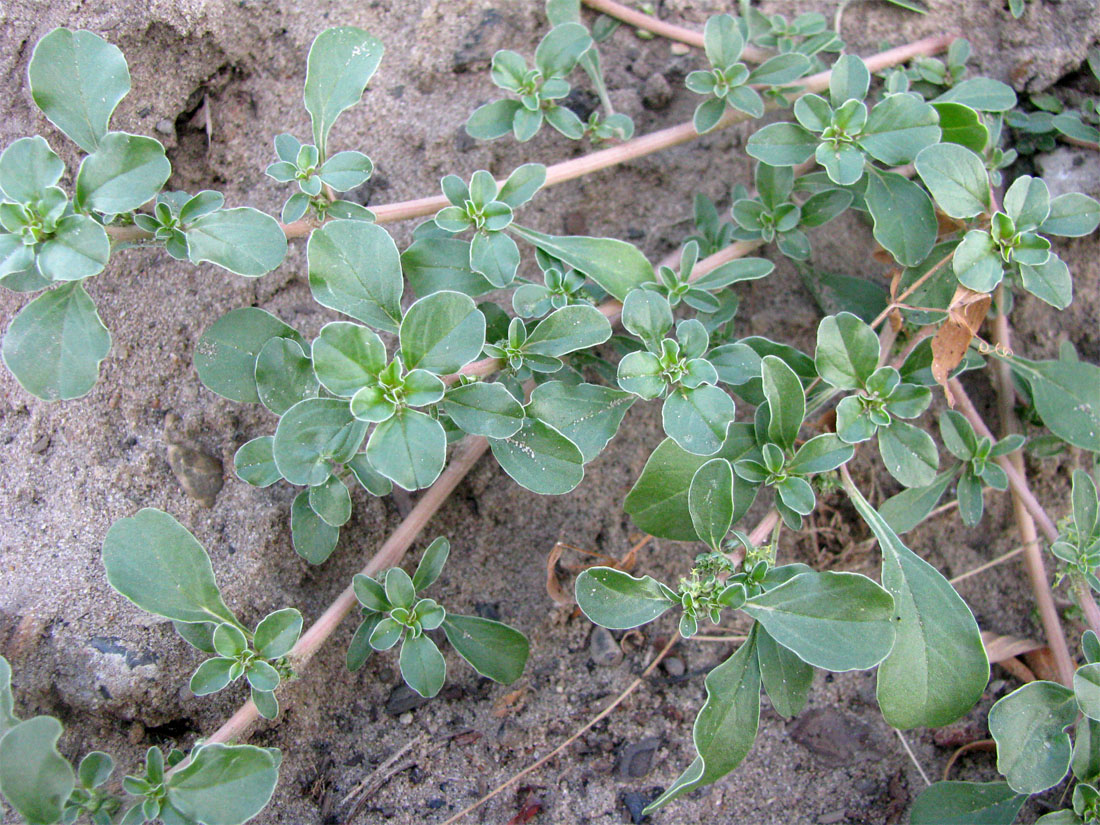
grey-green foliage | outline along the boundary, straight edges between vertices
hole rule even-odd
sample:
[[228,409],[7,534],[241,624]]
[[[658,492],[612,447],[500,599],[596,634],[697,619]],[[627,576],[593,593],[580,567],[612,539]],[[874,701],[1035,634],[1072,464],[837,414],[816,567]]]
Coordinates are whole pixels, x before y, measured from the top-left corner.
[[399,567],[391,568],[377,578],[357,573],[352,584],[363,617],[348,648],[346,659],[348,669],[354,671],[361,667],[373,652],[387,650],[400,643],[399,663],[403,679],[411,688],[424,697],[434,697],[443,686],[446,676],[446,663],[435,642],[426,633],[441,628],[454,650],[481,675],[505,684],[513,682],[522,674],[529,652],[529,643],[521,632],[503,623],[479,617],[450,614],[434,600],[419,595],[438,579],[448,558],[451,544],[440,536],[426,548],[412,577]]
[[126,796],[119,796],[106,786],[114,771],[114,760],[107,754],[96,750],[83,756],[77,769],[56,749],[63,730],[60,721],[44,714],[21,722],[12,715],[11,669],[7,661],[0,656],[0,794],[28,825],[50,825],[73,822],[84,814],[95,825],[111,825],[116,822],[134,825],[157,819],[182,825],[242,825],[264,809],[277,783],[281,755],[278,750],[251,746],[214,744],[195,747],[183,766],[184,754],[174,749],[166,760],[158,747],[148,749],[143,776],[127,776],[121,784]]
[[[172,171],[162,144],[153,138],[110,130],[110,119],[119,101],[131,90],[126,61],[119,49],[91,32],[60,28],[49,33],[36,45],[27,71],[31,95],[47,118],[86,153],[76,172],[71,193],[59,186],[66,167],[43,136],[20,138],[6,148],[0,158],[0,286],[19,292],[46,292],[30,302],[13,320],[3,340],[3,361],[26,390],[44,400],[65,400],[83,396],[96,384],[100,364],[110,349],[110,337],[81,281],[103,272],[114,250],[127,246],[117,233],[132,233],[129,238],[164,246],[173,257],[197,263],[209,261],[241,275],[258,276],[279,266],[286,252],[286,240],[276,220],[248,206],[224,210],[221,195],[208,191],[191,198],[184,193],[162,191]],[[155,199],[151,213],[138,211]]]

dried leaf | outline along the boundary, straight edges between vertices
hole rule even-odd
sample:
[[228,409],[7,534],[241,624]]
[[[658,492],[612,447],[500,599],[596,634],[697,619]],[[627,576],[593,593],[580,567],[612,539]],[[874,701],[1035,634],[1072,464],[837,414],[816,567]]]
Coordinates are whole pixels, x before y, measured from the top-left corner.
[[931,347],[933,356],[932,373],[937,382],[942,386],[950,406],[954,407],[954,399],[947,385],[950,374],[962,361],[972,339],[976,335],[990,308],[991,296],[986,293],[978,293],[960,285],[956,290],[948,310],[948,317],[932,340]]
[[525,685],[498,698],[494,704],[492,713],[495,718],[502,718],[512,713],[517,712],[523,708],[526,703],[526,696],[529,688]]
[[1024,638],[998,634],[991,631],[982,631],[982,638],[990,663],[998,663],[1010,657],[1015,657],[1038,650],[1044,647],[1043,643],[1033,640]]
[[1045,646],[1023,655],[1024,660],[1027,665],[1034,673],[1037,678],[1049,681],[1058,682],[1060,677],[1054,658],[1049,648]]

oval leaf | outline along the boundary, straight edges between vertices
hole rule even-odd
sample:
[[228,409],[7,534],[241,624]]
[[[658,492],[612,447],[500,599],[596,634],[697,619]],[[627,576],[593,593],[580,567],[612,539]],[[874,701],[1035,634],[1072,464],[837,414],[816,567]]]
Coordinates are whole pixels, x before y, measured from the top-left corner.
[[529,653],[529,642],[522,632],[502,623],[478,617],[448,614],[443,622],[443,629],[448,640],[458,654],[481,675],[503,684],[509,684],[515,681],[522,675]]
[[593,567],[585,570],[576,578],[575,591],[577,603],[586,616],[597,625],[611,629],[628,629],[640,626],[656,619],[677,603],[669,594],[668,590],[650,576],[636,578],[624,572],[606,567]]

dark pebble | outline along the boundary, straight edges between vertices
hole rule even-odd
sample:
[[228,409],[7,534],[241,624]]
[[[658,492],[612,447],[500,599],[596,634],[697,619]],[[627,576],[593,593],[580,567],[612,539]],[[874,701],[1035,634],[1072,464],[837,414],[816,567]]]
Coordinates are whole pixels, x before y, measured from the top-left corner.
[[445,800],[441,798],[432,798],[427,801],[427,807],[432,810],[437,810],[441,808],[445,805]]
[[622,751],[619,764],[619,774],[622,779],[640,779],[647,775],[652,767],[654,756],[661,743],[660,737],[650,737],[628,745]]
[[595,626],[589,639],[589,653],[593,661],[598,665],[605,667],[613,667],[621,663],[623,659],[623,653],[616,640],[606,628]]
[[429,700],[421,696],[405,684],[400,684],[392,690],[385,707],[386,713],[395,717],[426,704]]
[[658,796],[660,791],[645,793],[634,791],[625,792],[621,794],[620,800],[631,817],[631,822],[635,825],[649,821],[649,817],[643,814],[645,807]]

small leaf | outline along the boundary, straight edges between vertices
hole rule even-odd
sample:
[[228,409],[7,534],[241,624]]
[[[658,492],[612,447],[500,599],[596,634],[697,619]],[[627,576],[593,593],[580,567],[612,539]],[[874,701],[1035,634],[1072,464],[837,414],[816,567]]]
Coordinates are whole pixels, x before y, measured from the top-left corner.
[[813,679],[813,668],[804,662],[795,654],[778,644],[766,631],[759,627],[756,632],[759,663],[763,685],[776,712],[788,719],[797,715],[805,706]]
[[559,77],[564,76],[571,72],[580,56],[592,46],[593,42],[586,28],[579,23],[567,22],[554,26],[538,45],[535,54],[535,63],[544,78]]
[[943,144],[955,144],[979,153],[983,153],[990,136],[989,129],[983,124],[980,114],[973,109],[960,103],[944,101],[931,104],[938,114],[942,133],[941,140]]
[[520,485],[541,495],[560,495],[573,490],[584,477],[583,455],[575,444],[548,424],[528,416],[524,421],[521,429],[511,436],[501,439],[491,439],[490,446],[494,456],[503,469]]
[[517,167],[511,174],[500,189],[496,199],[516,209],[528,202],[545,184],[546,176],[546,167],[537,163],[528,163]]
[[240,825],[255,816],[267,805],[277,783],[281,756],[278,750],[245,745],[208,744],[193,750],[188,764],[174,773],[167,781],[167,801],[184,816],[205,825]]
[[291,522],[292,542],[296,553],[311,564],[319,564],[325,561],[334,550],[339,539],[340,529],[326,523],[311,508],[309,502],[309,490],[304,490],[294,498],[291,509]]
[[478,357],[485,343],[486,320],[470,297],[457,292],[444,291],[434,293],[418,300],[409,309],[400,325],[400,342],[402,355],[407,367],[424,369],[439,375],[454,373]]
[[28,69],[32,98],[49,120],[86,152],[95,152],[108,129],[108,124],[114,109],[132,87],[125,58],[121,50],[91,32],[58,28],[45,35],[34,48]]
[[457,653],[481,675],[503,684],[510,684],[521,676],[529,654],[529,642],[521,632],[505,624],[480,617],[447,614],[442,626],[448,640]]
[[888,427],[878,429],[878,444],[880,455],[887,470],[894,478],[906,487],[923,487],[932,483],[937,472],[939,456],[934,441],[925,431],[903,421],[894,420]]
[[154,198],[164,185],[171,173],[171,165],[160,142],[151,138],[118,132],[110,132],[100,137],[98,149],[82,161],[75,183],[74,202],[80,208],[110,215],[128,212],[136,209]]
[[735,401],[723,390],[713,385],[705,384],[694,388],[681,387],[672,391],[666,399],[662,408],[662,422],[664,430],[680,447],[692,453],[708,456],[713,455],[721,449],[729,425],[735,420]]
[[87,754],[81,759],[77,773],[80,784],[86,788],[96,788],[104,784],[110,777],[114,769],[114,760],[110,755],[100,751],[94,751]]
[[352,506],[349,490],[342,480],[335,476],[331,476],[321,484],[309,487],[309,503],[310,509],[329,525],[337,528],[344,525],[350,519]]
[[1080,193],[1067,193],[1054,198],[1050,203],[1049,214],[1039,227],[1041,233],[1070,237],[1080,237],[1089,234],[1095,230],[1100,222],[1100,204],[1094,199]]
[[67,400],[83,396],[91,390],[98,378],[100,364],[110,350],[111,337],[99,317],[94,304],[80,282],[70,282],[35,298],[12,321],[3,339],[2,350],[3,361],[25,390],[44,400]]
[[522,107],[519,101],[508,99],[500,99],[484,105],[475,110],[468,119],[465,127],[468,134],[475,139],[484,140],[491,140],[496,139],[512,132],[515,117]]
[[833,65],[829,80],[830,99],[833,107],[839,107],[848,100],[852,99],[862,101],[866,97],[870,81],[870,73],[862,59],[856,55],[844,54]]
[[1026,684],[996,702],[989,712],[989,730],[997,745],[997,768],[1014,791],[1021,794],[1038,793],[1059,783],[1067,773],[1071,760],[1070,738],[1064,730],[1075,721],[1077,710],[1073,691],[1053,682],[1037,681]]
[[718,458],[709,461],[697,470],[691,481],[688,497],[688,507],[695,530],[700,539],[716,552],[720,551],[722,541],[731,527],[734,508],[734,476],[731,464],[726,459]]
[[990,210],[989,176],[982,159],[970,149],[950,143],[943,143],[927,147],[916,157],[915,164],[918,173],[942,210],[952,217],[969,218]]
[[432,293],[449,290],[463,293],[475,298],[495,288],[484,275],[472,269],[470,263],[470,242],[454,238],[426,238],[417,240],[400,255],[401,266],[416,296],[423,297]]
[[787,466],[787,471],[800,475],[808,475],[831,471],[846,463],[854,455],[854,447],[844,442],[834,433],[824,433],[810,439],[800,446]]
[[160,510],[147,508],[139,511],[135,516],[118,520],[109,528],[103,543],[103,559],[108,581],[116,591],[146,611],[180,622],[209,622],[237,624],[237,620],[222,600],[207,553],[191,533],[170,515]]
[[821,378],[838,389],[852,390],[861,388],[878,366],[880,348],[878,339],[873,330],[856,316],[849,313],[823,318],[818,328],[815,364]]
[[1012,825],[1027,798],[1026,795],[1016,793],[1004,782],[986,782],[939,781],[923,790],[917,798],[910,812],[910,825]]
[[1100,452],[1100,367],[1084,361],[1032,361],[1016,358],[1011,361],[1014,370],[1026,378],[1031,388],[1036,410],[1052,433],[1074,445],[1093,452]]
[[1051,254],[1045,263],[1038,265],[1019,264],[1022,284],[1027,291],[1059,310],[1064,309],[1072,302],[1073,296],[1072,277],[1067,265],[1057,255]]
[[0,738],[19,721],[13,714],[14,702],[11,687],[11,666],[4,657],[0,655]]
[[434,642],[426,634],[415,637],[407,636],[403,642],[399,658],[401,674],[406,684],[422,696],[427,697],[434,697],[442,687],[446,676],[446,663]]
[[870,155],[884,164],[897,165],[912,162],[919,152],[928,146],[938,142],[941,136],[937,113],[931,106],[912,95],[898,94],[888,96],[872,109],[857,141],[859,146]]
[[450,549],[450,542],[445,537],[438,537],[426,548],[412,578],[412,583],[415,591],[420,592],[427,588],[437,580],[447,560]]
[[49,188],[55,186],[65,170],[64,164],[42,136],[19,138],[9,145],[0,156],[0,188],[8,200],[20,203],[30,203],[43,197]]
[[317,173],[319,178],[338,192],[343,192],[353,189],[369,179],[373,171],[373,164],[369,157],[358,151],[343,151],[334,155],[324,162]]
[[311,117],[313,138],[322,159],[328,158],[327,139],[329,132],[340,113],[359,102],[368,83],[381,61],[384,50],[382,42],[361,29],[349,26],[327,29],[316,37],[309,51],[303,97],[305,106]]
[[188,257],[192,263],[211,262],[236,274],[248,277],[257,277],[275,269],[283,262],[287,252],[286,238],[277,221],[268,215],[249,206],[230,209],[221,209],[201,217],[189,224],[186,229]]
[[1006,112],[1016,107],[1017,99],[1015,92],[1005,83],[985,77],[974,77],[957,84],[934,99],[938,101],[951,101],[963,104],[979,111],[988,112]]
[[746,143],[745,151],[752,157],[774,166],[792,166],[803,163],[813,156],[818,145],[818,139],[813,133],[797,124],[785,122],[777,122],[764,127],[753,134]]
[[578,605],[588,618],[596,624],[611,629],[628,629],[645,624],[656,619],[678,602],[669,595],[671,591],[649,576],[636,578],[624,572],[606,567],[593,567],[582,571],[575,582],[575,593]]
[[54,234],[39,247],[36,259],[37,268],[43,276],[53,281],[74,281],[95,275],[102,271],[110,257],[110,241],[103,227],[91,218],[83,215],[69,215],[60,221]]
[[232,680],[231,671],[236,663],[232,658],[217,657],[205,660],[196,670],[190,679],[188,687],[191,692],[197,696],[206,696],[217,692],[225,688]]
[[442,403],[442,408],[462,430],[470,434],[498,438],[506,438],[516,433],[522,425],[525,415],[523,407],[502,384],[493,384],[478,382],[448,390]]
[[879,513],[889,527],[897,534],[905,533],[913,529],[925,519],[936,507],[956,475],[956,470],[950,470],[936,476],[935,480],[929,485],[904,489],[899,493],[884,502],[879,508]]
[[203,384],[218,395],[239,402],[259,402],[255,378],[256,360],[264,345],[270,340],[277,337],[295,340],[300,344],[305,343],[298,332],[270,313],[256,307],[244,307],[229,312],[205,330],[195,349],[194,365]]
[[804,419],[806,407],[805,397],[801,383],[795,372],[779,357],[769,354],[762,359],[762,373],[764,394],[768,401],[770,416],[768,427],[768,436],[771,441],[788,449],[793,447]]
[[574,385],[559,381],[550,381],[538,385],[532,393],[528,411],[531,417],[545,422],[561,433],[580,449],[584,463],[592,461],[614,436],[635,398],[629,394],[615,389],[594,384],[583,383]]
[[371,464],[378,472],[406,490],[422,489],[431,485],[438,477],[444,466],[446,454],[446,435],[441,424],[429,415],[415,410],[404,409],[376,427],[367,443],[366,454]]
[[255,372],[257,391],[261,401],[266,408],[277,415],[282,415],[299,401],[318,396],[319,385],[314,373],[312,362],[298,342],[287,338],[272,338],[263,347],[257,357]]
[[310,398],[297,403],[282,416],[276,429],[273,445],[273,455],[280,472],[293,485],[319,485],[330,477],[333,462],[343,463],[351,459],[365,438],[368,424],[353,417],[345,400],[326,398]]
[[537,354],[556,357],[580,350],[595,347],[611,338],[611,326],[604,314],[591,305],[572,305],[556,310],[538,323],[528,336],[523,351]]
[[0,740],[0,792],[16,812],[32,825],[60,822],[64,805],[75,787],[75,775],[69,762],[58,752],[56,744],[63,731],[61,722],[50,716],[38,716],[13,726]]
[[917,266],[927,258],[935,244],[937,235],[937,224],[934,207],[931,200],[921,187],[901,175],[889,172],[869,174],[865,200],[874,222],[874,237],[902,266]]
[[317,377],[324,387],[337,396],[350,397],[367,385],[375,383],[376,378],[386,366],[386,349],[380,338],[371,330],[363,326],[349,322],[330,322],[323,327],[313,343],[311,353]]
[[380,330],[396,333],[401,319],[401,298],[403,287],[400,256],[395,243],[383,228],[374,224],[355,220],[335,220],[312,232],[307,247],[310,286],[315,300],[322,305],[341,312]]
[[349,672],[354,672],[362,668],[374,650],[368,642],[378,624],[382,621],[383,617],[380,613],[368,613],[364,617],[354,634],[346,654],[346,667]]
[[298,640],[303,624],[301,613],[293,608],[285,608],[268,614],[257,626],[253,643],[257,654],[266,659],[277,659],[287,654]]

